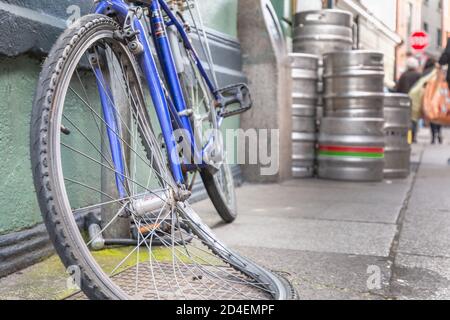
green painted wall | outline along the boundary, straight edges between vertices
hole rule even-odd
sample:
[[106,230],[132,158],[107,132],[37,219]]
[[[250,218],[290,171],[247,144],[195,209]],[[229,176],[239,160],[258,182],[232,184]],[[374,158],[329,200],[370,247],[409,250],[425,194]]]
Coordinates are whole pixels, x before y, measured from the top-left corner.
[[[0,186],[0,234],[33,226],[41,221],[40,213],[36,198],[31,175],[31,167],[29,155],[29,126],[33,95],[40,70],[40,64],[38,60],[24,56],[16,58],[0,58],[0,145],[2,165],[0,167],[0,175],[2,179]],[[69,166],[69,170],[64,169],[64,173],[70,173],[69,178],[74,178],[83,174],[91,179],[89,185],[94,186],[98,183],[100,175],[100,169],[90,166],[90,162],[63,149],[63,167]],[[89,112],[80,112],[79,101],[72,96],[68,95],[67,115],[72,114],[71,118],[83,130],[84,134],[93,137],[89,133],[95,127],[90,121]],[[75,205],[80,200],[95,196],[95,194],[86,194],[85,189],[80,190],[75,187],[68,185],[68,192],[71,196],[71,203]],[[80,139],[80,135],[73,134],[67,137],[63,136],[63,142],[69,145],[80,146],[80,142],[73,139]],[[78,149],[94,158],[99,156],[95,154],[83,140],[85,148]],[[87,89],[92,101],[99,101],[93,96],[99,94],[95,91]]]
[[[205,24],[208,27],[222,32],[234,37],[237,37],[237,20],[238,0],[197,0],[200,6],[200,10]],[[233,117],[225,120],[223,124],[223,129],[238,128],[240,127],[240,117]]]
[[40,69],[40,62],[26,57],[14,58],[0,58],[0,145],[1,159],[0,174],[1,178],[0,187],[0,234],[13,230],[16,230],[31,226],[41,221],[38,207],[35,199],[34,188],[31,177],[31,167],[29,159],[29,126],[31,105],[38,74]]
[[277,13],[277,14],[280,18],[283,17],[285,10],[285,1],[283,0],[271,0],[272,4],[274,8]]
[[[198,0],[204,20],[205,25],[233,36],[237,36],[237,14],[238,0]],[[290,0],[271,0],[275,10],[280,20],[284,17],[285,10],[286,6],[290,6]],[[283,27],[285,31],[289,31],[284,22]]]
[[237,36],[237,14],[238,0],[198,0],[203,19],[206,26],[228,34],[232,36]]
[[[276,12],[279,19],[280,19],[280,23],[286,36],[290,36],[291,34],[291,27],[286,23],[282,20],[283,18],[292,19],[292,16],[287,16],[286,13],[288,6],[290,9],[291,5],[291,1],[289,0],[271,0],[273,6]],[[291,10],[288,11],[291,12]]]

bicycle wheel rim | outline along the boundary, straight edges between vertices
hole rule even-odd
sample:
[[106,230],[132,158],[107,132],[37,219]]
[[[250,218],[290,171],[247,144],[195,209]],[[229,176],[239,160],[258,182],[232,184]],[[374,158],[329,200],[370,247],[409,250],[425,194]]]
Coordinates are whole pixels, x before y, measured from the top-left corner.
[[237,205],[236,194],[234,184],[234,180],[231,167],[225,162],[220,165],[219,172],[214,175],[214,179],[215,183],[218,187],[219,194],[226,205],[232,214],[236,215],[237,209]]

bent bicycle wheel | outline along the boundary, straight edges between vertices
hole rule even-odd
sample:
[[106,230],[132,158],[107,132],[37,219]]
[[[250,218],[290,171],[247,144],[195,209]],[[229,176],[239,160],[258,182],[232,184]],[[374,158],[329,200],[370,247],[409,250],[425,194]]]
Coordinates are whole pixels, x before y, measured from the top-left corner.
[[[215,99],[212,95],[200,71],[196,62],[186,49],[180,36],[174,29],[170,29],[168,34],[178,39],[173,42],[173,52],[178,52],[174,56],[181,60],[177,63],[180,81],[187,106],[193,111],[192,124],[197,141],[201,141],[202,148],[206,150],[205,154],[215,153],[216,157],[221,159],[204,159],[207,161],[212,161],[218,172],[212,172],[209,170],[201,170],[200,175],[209,197],[222,220],[227,223],[232,223],[237,218],[238,212],[235,190],[235,184],[230,164],[227,161],[227,155],[222,135],[219,128],[217,112],[215,105]],[[195,19],[191,11],[191,21]],[[209,136],[208,133],[214,133]],[[196,33],[199,32],[197,28]]]
[[[114,20],[102,15],[90,15],[81,19],[77,25],[64,32],[55,45],[43,67],[33,107],[31,131],[31,154],[35,187],[45,223],[58,254],[67,268],[80,271],[80,288],[91,299],[291,299],[294,291],[285,280],[233,252],[218,240],[192,209],[188,202],[177,201],[174,195],[176,186],[169,170],[165,150],[159,137],[161,131],[149,97],[144,92],[137,63],[127,47],[114,34],[122,30]],[[117,153],[121,158],[122,167],[118,166]],[[106,99],[111,108],[104,109]]]

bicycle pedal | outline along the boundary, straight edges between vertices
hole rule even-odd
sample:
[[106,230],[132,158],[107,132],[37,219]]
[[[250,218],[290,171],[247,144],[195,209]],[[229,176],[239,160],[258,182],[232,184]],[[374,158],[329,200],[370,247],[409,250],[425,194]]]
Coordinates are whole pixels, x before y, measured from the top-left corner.
[[239,84],[231,85],[218,90],[215,93],[218,98],[218,104],[221,109],[219,112],[219,116],[226,118],[244,113],[252,108],[252,101],[250,91],[246,84],[241,83]]

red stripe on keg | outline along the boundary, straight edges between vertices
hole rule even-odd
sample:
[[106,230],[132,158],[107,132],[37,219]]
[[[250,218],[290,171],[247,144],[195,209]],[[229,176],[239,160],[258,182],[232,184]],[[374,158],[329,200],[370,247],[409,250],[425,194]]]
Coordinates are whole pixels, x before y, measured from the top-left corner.
[[322,146],[319,146],[320,151],[337,152],[361,153],[384,153],[384,148],[374,147],[354,147],[334,146],[326,146],[320,145]]

